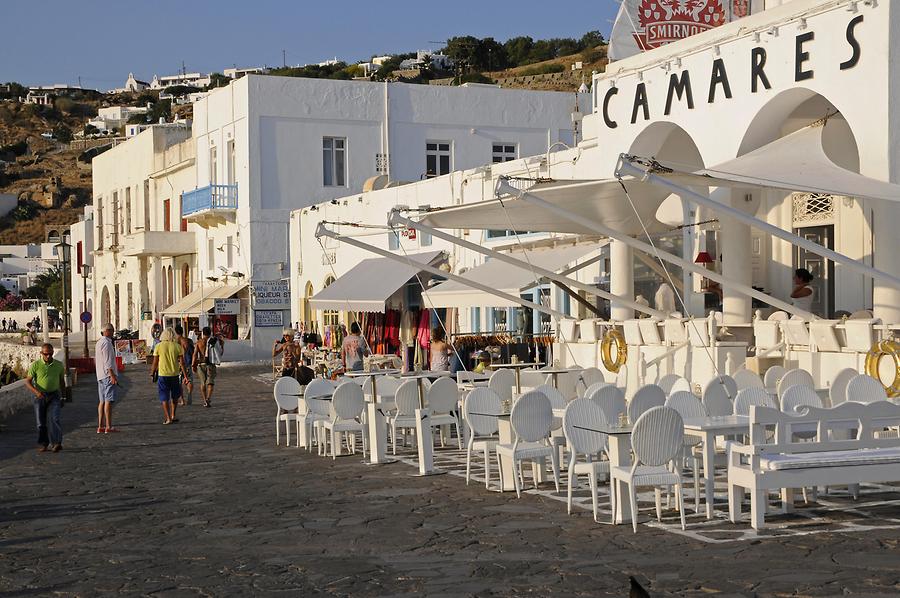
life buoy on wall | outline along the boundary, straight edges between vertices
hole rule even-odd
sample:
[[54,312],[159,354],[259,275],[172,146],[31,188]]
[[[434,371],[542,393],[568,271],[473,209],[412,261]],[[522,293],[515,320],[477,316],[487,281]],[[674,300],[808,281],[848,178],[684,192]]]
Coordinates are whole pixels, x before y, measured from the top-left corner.
[[[615,329],[611,329],[606,332],[601,342],[601,361],[606,370],[614,373],[618,373],[620,369],[627,361],[627,345],[623,334],[619,331]],[[612,357],[612,351],[614,345],[616,353],[614,360]]]
[[892,398],[900,396],[900,343],[893,340],[884,340],[874,344],[867,354],[865,364],[866,373],[877,380],[881,381],[880,370],[880,365],[881,359],[888,356],[893,358],[895,369],[893,382],[889,385],[882,382],[888,397]]

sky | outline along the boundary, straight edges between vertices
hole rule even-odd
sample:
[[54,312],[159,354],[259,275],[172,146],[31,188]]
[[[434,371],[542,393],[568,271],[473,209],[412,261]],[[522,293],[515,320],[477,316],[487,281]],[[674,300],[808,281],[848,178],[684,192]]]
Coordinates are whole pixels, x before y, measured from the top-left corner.
[[320,62],[334,57],[351,63],[375,55],[441,48],[443,41],[457,35],[489,36],[501,41],[524,34],[535,38],[578,37],[590,30],[600,30],[607,38],[618,6],[615,0],[572,0],[559,4],[526,0],[511,2],[460,0],[442,3],[400,0],[377,3],[348,0],[325,2],[258,0],[251,2],[236,0],[160,0],[140,2],[131,0],[49,0],[38,2],[3,0],[0,15],[4,39],[0,51],[0,82],[15,81],[28,85],[69,83],[102,90],[123,86],[129,72],[148,82],[154,75],[175,74],[185,65],[188,72],[211,72],[234,66],[281,66],[284,50],[288,65]]

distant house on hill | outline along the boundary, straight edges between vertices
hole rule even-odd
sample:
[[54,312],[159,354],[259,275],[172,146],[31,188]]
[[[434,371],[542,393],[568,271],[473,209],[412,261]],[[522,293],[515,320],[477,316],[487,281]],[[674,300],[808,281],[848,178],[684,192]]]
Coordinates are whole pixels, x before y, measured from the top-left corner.
[[168,87],[179,86],[186,86],[200,88],[206,87],[210,84],[211,80],[210,76],[197,73],[182,73],[174,75],[164,76],[155,75],[149,86],[150,89],[164,89]]
[[129,73],[128,77],[125,83],[124,90],[131,92],[139,92],[148,89],[151,85],[147,82],[136,79],[133,73]]

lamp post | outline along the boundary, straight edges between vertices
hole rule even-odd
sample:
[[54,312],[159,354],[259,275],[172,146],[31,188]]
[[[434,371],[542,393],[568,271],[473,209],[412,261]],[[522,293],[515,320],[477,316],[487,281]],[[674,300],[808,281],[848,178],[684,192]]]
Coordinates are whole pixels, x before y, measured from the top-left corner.
[[[90,276],[91,265],[86,264],[82,264],[81,268],[82,268],[81,276],[83,280],[83,299],[84,311],[87,311],[87,282]],[[84,331],[84,346],[83,357],[87,359],[89,356],[88,329],[88,323],[83,321]]]
[[71,256],[71,245],[63,241],[55,246],[57,255],[62,271],[62,295],[63,305],[61,306],[63,315],[63,335],[62,339],[63,349],[63,362],[66,381],[65,398],[66,401],[71,401],[71,392],[68,377],[68,365],[69,357],[68,334],[70,324],[69,320],[70,316],[68,305],[67,280],[69,267]]

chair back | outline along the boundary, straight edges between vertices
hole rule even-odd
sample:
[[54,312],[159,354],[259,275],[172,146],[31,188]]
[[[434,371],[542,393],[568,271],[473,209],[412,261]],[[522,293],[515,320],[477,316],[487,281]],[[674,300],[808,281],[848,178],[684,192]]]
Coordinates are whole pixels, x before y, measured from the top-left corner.
[[561,392],[552,386],[548,385],[542,385],[532,389],[536,392],[539,392],[548,398],[551,404],[551,409],[563,409],[567,406],[567,401]]
[[[400,379],[389,376],[380,376],[376,382],[376,389],[380,398],[385,399],[393,399],[397,389],[400,385],[402,381]],[[368,395],[371,391],[371,384],[368,384],[363,387]]]
[[469,382],[469,383],[477,381],[486,379],[485,375],[470,371],[465,370],[461,370],[456,372],[456,379],[458,384]]
[[781,379],[787,371],[784,367],[775,364],[767,369],[764,375],[764,384],[765,388],[772,391],[776,391],[779,383]]
[[664,392],[667,396],[671,394],[673,385],[678,381],[681,377],[675,374],[666,374],[659,379],[656,383]]
[[458,388],[455,381],[450,378],[440,378],[433,383],[427,394],[427,405],[432,414],[447,414],[458,410],[459,395]]
[[819,408],[823,408],[823,402],[816,392],[812,388],[801,385],[796,385],[786,388],[780,398],[780,405],[782,412],[790,414],[799,414],[798,407],[805,406],[810,406]]
[[852,379],[860,374],[855,368],[846,368],[837,373],[833,381],[829,390],[830,406],[835,407],[847,401],[847,391],[849,383]]
[[761,377],[757,373],[745,368],[740,368],[732,374],[737,386],[738,391],[747,388],[752,388],[756,387],[761,388],[765,388],[765,385]]
[[606,381],[604,374],[600,369],[594,367],[590,367],[583,370],[577,374],[577,380],[576,387],[579,397],[585,397],[587,393],[587,389],[598,383],[605,383]]
[[865,374],[860,374],[853,378],[849,383],[847,389],[847,402],[868,403],[888,400],[885,389],[881,382]]
[[733,414],[737,415],[750,416],[750,406],[757,406],[778,409],[774,400],[765,389],[757,388],[749,388],[739,391],[734,402]]
[[308,399],[331,396],[335,388],[331,381],[320,378],[315,378],[307,385],[304,396]]
[[520,371],[520,383],[523,389],[526,388],[531,389],[547,382],[549,375],[541,371],[529,368],[530,369],[524,369]]
[[713,417],[729,415],[732,415],[734,411],[733,401],[738,393],[736,389],[737,385],[733,378],[729,376],[719,376],[709,381],[704,389],[702,397],[702,402],[709,416]]
[[542,393],[531,391],[525,393],[516,401],[511,410],[510,419],[511,426],[518,439],[525,442],[536,442],[549,436],[553,419],[551,403]]
[[512,400],[513,389],[515,386],[515,375],[511,370],[505,369],[499,369],[490,376],[488,387],[492,390],[503,400]]
[[283,377],[276,380],[273,391],[274,397],[279,409],[286,411],[290,411],[298,409],[300,396],[302,387],[297,380],[291,377]]
[[666,395],[660,387],[651,383],[639,389],[631,399],[628,405],[628,418],[630,422],[636,422],[641,415],[648,410],[654,407],[665,405]]
[[498,421],[497,417],[501,412],[502,407],[500,397],[489,388],[477,388],[468,393],[464,404],[463,417],[469,427],[473,432],[473,436],[489,436],[498,432]]
[[683,419],[676,410],[663,406],[657,406],[650,409],[642,414],[635,423],[632,431],[631,442],[635,457],[635,462],[651,466],[657,466],[664,465],[670,462],[682,452],[684,429]]
[[700,399],[691,393],[683,391],[679,391],[670,395],[666,401],[665,406],[673,409],[679,413],[683,419],[698,418],[706,417],[707,413]]
[[686,378],[680,377],[673,384],[669,393],[670,395],[676,392],[686,392],[693,393],[690,382]]
[[623,391],[616,386],[609,385],[600,389],[593,395],[592,400],[598,404],[605,419],[608,424],[612,425],[617,424],[620,414],[627,413],[627,406]]
[[603,434],[595,431],[603,421],[603,416],[599,406],[590,399],[581,398],[573,400],[567,406],[563,418],[563,431],[569,447],[573,453],[587,455],[594,455],[604,449]]
[[338,420],[353,420],[359,417],[362,413],[365,407],[364,395],[361,387],[354,381],[348,381],[339,385],[334,391],[331,403],[331,408],[332,416]]
[[587,388],[583,394],[583,398],[593,399],[595,394],[601,389],[608,386],[612,386],[608,383],[604,382],[599,382],[592,384]]
[[807,371],[800,369],[793,369],[786,372],[781,378],[777,387],[777,393],[780,398],[783,393],[783,391],[792,386],[807,386],[810,388],[814,388],[814,381],[812,375]]
[[407,380],[402,382],[395,392],[395,401],[397,409],[397,415],[408,416],[414,415],[416,409],[420,408],[419,401],[419,392],[416,380]]

